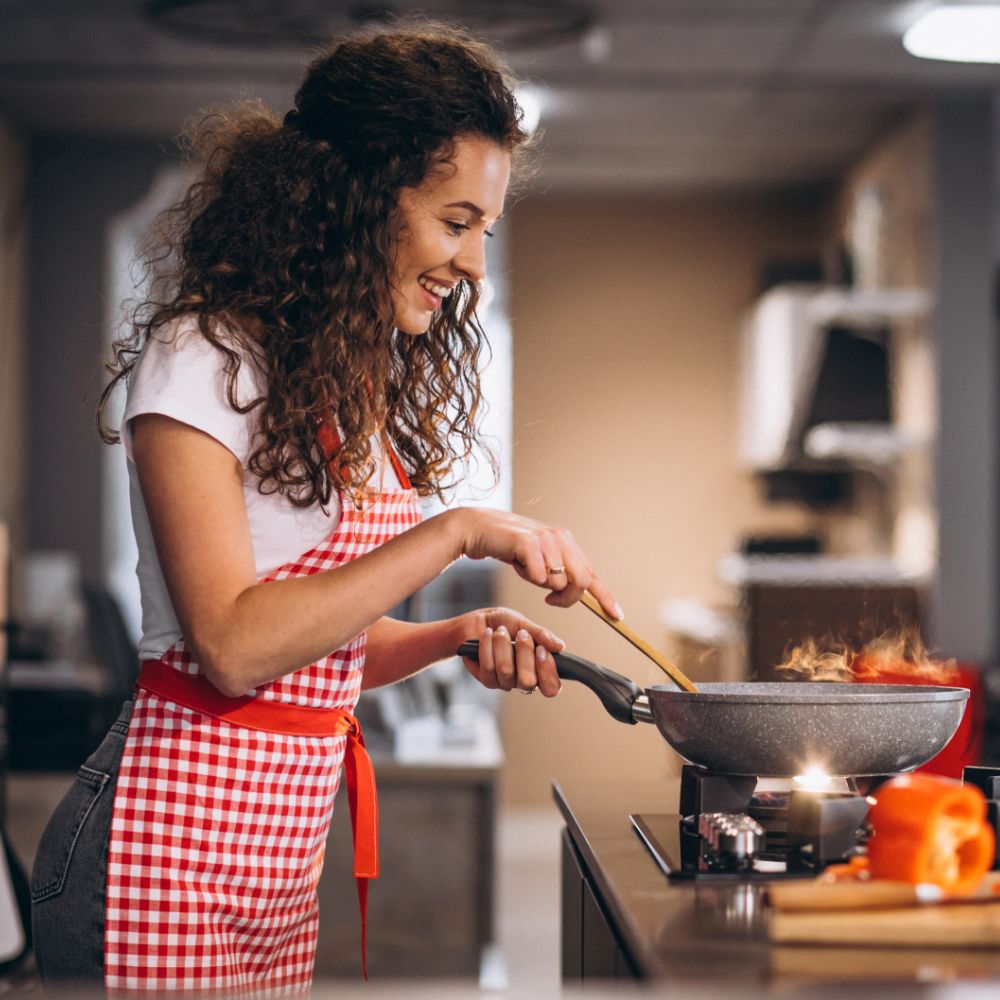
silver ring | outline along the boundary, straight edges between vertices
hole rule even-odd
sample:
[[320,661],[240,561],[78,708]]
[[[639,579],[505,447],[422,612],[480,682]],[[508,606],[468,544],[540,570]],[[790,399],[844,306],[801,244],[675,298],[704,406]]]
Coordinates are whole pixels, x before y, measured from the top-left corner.
[[548,576],[565,574],[565,565],[561,565],[557,567],[546,567],[547,574]]
[[533,694],[536,689],[534,688],[529,689],[525,689],[517,688],[516,690],[520,693],[525,695],[529,695]]

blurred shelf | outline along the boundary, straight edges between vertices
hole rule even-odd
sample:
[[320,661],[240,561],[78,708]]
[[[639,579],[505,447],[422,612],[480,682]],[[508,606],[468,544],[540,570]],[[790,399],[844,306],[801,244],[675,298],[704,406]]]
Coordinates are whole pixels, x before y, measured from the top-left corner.
[[889,557],[783,556],[749,556],[731,554],[722,558],[718,565],[718,574],[721,580],[735,586],[769,585],[836,586],[854,587],[863,586],[919,586],[927,583],[925,575],[905,568]]

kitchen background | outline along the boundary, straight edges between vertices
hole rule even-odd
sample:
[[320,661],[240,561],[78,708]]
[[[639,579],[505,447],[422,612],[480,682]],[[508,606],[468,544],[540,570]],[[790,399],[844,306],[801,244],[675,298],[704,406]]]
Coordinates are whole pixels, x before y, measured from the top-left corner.
[[[901,32],[933,4],[876,0],[633,0],[526,3],[421,3],[499,42],[541,109],[540,174],[509,210],[493,268],[498,355],[494,406],[508,480],[491,502],[570,527],[624,606],[627,622],[703,679],[767,671],[769,651],[807,625],[847,634],[888,621],[918,622],[933,649],[984,670],[986,701],[997,650],[998,595],[996,257],[998,235],[996,66],[920,61],[902,50]],[[102,382],[100,363],[121,291],[121,235],[177,171],[176,132],[199,106],[252,94],[285,111],[311,45],[378,13],[374,6],[310,2],[253,4],[34,0],[0,5],[0,521],[8,525],[13,653],[9,682],[7,797],[24,809],[61,781],[108,694],[127,684],[129,599],[122,575],[122,512],[91,417]],[[652,729],[617,726],[588,692],[566,685],[558,700],[480,698],[450,669],[371,708],[406,825],[418,822],[408,790],[449,783],[475,844],[468,864],[492,866],[494,817],[547,814],[552,779],[585,773],[598,782],[638,768],[675,774],[678,761]],[[553,628],[576,652],[650,684],[657,672],[584,610],[554,611],[510,573],[460,566],[404,611],[419,617],[482,598],[518,607]],[[824,369],[830,328],[838,328],[871,364]],[[831,379],[833,410],[814,411],[821,370]],[[479,879],[471,906],[492,907],[492,888]],[[50,601],[80,580],[85,600]],[[429,843],[446,835],[427,818]],[[124,609],[123,633],[107,593]],[[809,595],[829,612],[821,623]]]

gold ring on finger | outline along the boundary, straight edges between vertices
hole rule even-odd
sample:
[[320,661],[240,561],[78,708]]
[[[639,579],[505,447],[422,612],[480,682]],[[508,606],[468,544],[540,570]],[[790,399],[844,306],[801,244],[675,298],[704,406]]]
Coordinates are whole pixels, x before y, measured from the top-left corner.
[[546,567],[546,571],[548,576],[560,575],[565,574],[565,566],[561,565],[556,567]]
[[534,694],[535,688],[527,688],[529,689],[518,688],[519,693],[526,695]]

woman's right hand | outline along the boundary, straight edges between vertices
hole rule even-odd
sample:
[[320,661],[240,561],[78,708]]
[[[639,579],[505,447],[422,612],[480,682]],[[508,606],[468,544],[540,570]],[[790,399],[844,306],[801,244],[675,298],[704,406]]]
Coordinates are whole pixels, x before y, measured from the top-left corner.
[[461,553],[472,559],[494,558],[511,565],[522,578],[552,592],[545,599],[549,605],[567,607],[580,599],[584,591],[589,591],[599,602],[607,614],[616,619],[623,618],[621,609],[614,597],[595,572],[585,554],[568,530],[507,512],[491,509],[462,507],[451,511],[459,530]]

